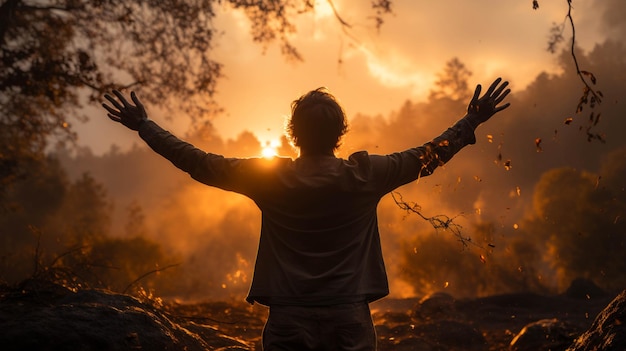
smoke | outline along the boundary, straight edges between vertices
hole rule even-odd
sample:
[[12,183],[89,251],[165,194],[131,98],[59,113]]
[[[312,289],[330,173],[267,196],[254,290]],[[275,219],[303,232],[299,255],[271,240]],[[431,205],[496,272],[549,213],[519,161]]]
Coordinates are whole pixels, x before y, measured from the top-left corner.
[[[581,64],[596,75],[605,101],[593,111],[602,116],[597,125],[590,125],[588,109],[577,115],[576,108],[582,89],[568,53],[556,57],[563,70],[561,74],[539,74],[525,89],[512,82],[511,107],[477,129],[477,143],[463,150],[447,164],[432,175],[398,189],[404,199],[419,204],[424,216],[447,215],[460,225],[463,234],[473,241],[466,248],[447,231],[437,230],[419,217],[403,212],[388,195],[381,201],[379,209],[381,234],[393,295],[402,296],[446,289],[457,295],[474,295],[519,290],[559,290],[549,281],[558,265],[548,249],[535,242],[537,233],[528,234],[525,227],[536,212],[535,186],[547,172],[563,167],[606,176],[623,200],[624,192],[623,164],[601,162],[606,155],[625,146],[626,112],[623,87],[626,82],[626,49],[623,43],[608,40],[587,54],[580,53]],[[254,204],[243,196],[207,187],[194,181],[142,145],[124,153],[113,149],[102,156],[94,156],[88,149],[71,156],[59,149],[59,155],[72,178],[88,171],[105,186],[114,205],[112,233],[121,235],[129,204],[137,203],[145,212],[146,236],[183,261],[177,271],[176,296],[195,299],[243,298],[250,284],[257,246],[260,216]],[[407,101],[386,116],[350,115],[350,130],[340,150],[341,157],[363,148],[379,155],[420,145],[433,138],[464,115],[467,102],[443,98],[423,102]],[[235,139],[223,140],[215,129],[209,125],[186,138],[201,149],[228,156],[255,156],[261,153],[261,144],[251,132],[244,132]],[[586,131],[590,126],[604,137],[605,142],[587,140]],[[626,214],[614,214],[622,224]],[[556,240],[550,245],[562,245],[567,240]],[[574,277],[577,273],[569,271],[566,277]]]
[[621,16],[624,10],[624,5],[623,1],[617,0],[607,0],[597,4],[601,12],[601,25],[603,29],[609,36],[613,40],[618,40],[623,42],[624,38],[626,38],[626,21],[623,16]]

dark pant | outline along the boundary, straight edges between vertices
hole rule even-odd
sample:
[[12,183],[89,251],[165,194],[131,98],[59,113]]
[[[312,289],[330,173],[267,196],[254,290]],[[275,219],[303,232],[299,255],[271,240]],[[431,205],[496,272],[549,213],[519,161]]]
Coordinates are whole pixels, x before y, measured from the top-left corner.
[[368,304],[364,302],[360,303],[326,306],[271,306],[268,319],[263,332],[263,351],[269,351],[370,351],[376,351],[376,336]]

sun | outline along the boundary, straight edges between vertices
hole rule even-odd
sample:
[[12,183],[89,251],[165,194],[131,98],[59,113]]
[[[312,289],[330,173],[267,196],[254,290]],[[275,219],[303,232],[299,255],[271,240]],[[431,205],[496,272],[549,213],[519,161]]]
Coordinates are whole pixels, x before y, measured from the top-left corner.
[[335,10],[333,8],[334,5],[330,5],[332,4],[326,0],[317,0],[314,3],[315,18],[324,18],[329,17],[333,15]]
[[267,158],[271,158],[275,157],[279,154],[278,153],[277,149],[280,144],[281,143],[277,140],[268,140],[263,148],[261,152],[262,157]]

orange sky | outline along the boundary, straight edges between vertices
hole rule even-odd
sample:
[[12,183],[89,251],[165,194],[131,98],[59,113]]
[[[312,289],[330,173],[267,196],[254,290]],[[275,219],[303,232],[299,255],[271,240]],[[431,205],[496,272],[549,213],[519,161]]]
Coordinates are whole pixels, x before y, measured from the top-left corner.
[[[354,25],[349,36],[344,34],[325,1],[320,0],[317,13],[301,16],[298,29],[292,40],[303,55],[305,62],[288,62],[280,53],[277,45],[269,46],[264,54],[262,47],[251,40],[248,21],[242,13],[221,7],[214,25],[225,33],[217,42],[215,58],[224,65],[225,78],[219,81],[217,99],[226,112],[214,119],[215,126],[224,138],[234,138],[244,130],[252,131],[263,143],[281,136],[290,102],[301,94],[320,86],[327,86],[342,102],[349,118],[357,113],[386,116],[408,99],[418,101],[425,97],[447,61],[457,56],[473,73],[470,84],[488,84],[499,74],[511,81],[513,91],[522,89],[542,70],[553,70],[556,57],[546,51],[548,33],[552,23],[563,23],[567,9],[566,1],[540,1],[540,10],[533,10],[531,1],[478,0],[474,1],[397,1],[393,3],[394,14],[386,17],[381,31],[377,32],[369,21],[369,2],[334,0],[335,5],[342,17]],[[92,111],[89,123],[77,126],[80,144],[90,146],[94,153],[100,154],[109,150],[112,143],[125,150],[134,143],[141,144],[135,135],[110,122],[99,107]],[[578,43],[587,50],[602,39],[598,33],[599,14],[591,10],[592,0],[576,0],[573,14],[577,27]],[[180,136],[186,131],[189,120],[168,120],[148,105],[150,117]]]

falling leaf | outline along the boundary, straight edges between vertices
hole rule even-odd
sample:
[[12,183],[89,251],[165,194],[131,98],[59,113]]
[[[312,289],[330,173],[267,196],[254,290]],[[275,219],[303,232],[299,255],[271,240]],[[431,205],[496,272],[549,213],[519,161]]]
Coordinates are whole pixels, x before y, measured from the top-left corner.
[[475,181],[480,182],[482,182],[482,179],[480,177],[476,176],[473,177]]
[[515,230],[519,229],[519,226],[516,222],[514,225],[513,223],[513,227]]
[[497,164],[501,162],[502,160],[502,154],[501,150],[502,148],[502,144],[501,142],[498,146],[498,151],[497,160],[494,162]]
[[504,166],[507,171],[508,171],[512,168],[511,164],[511,160],[507,160],[506,162],[505,160]]
[[538,152],[542,152],[542,148],[541,145],[542,139],[538,137],[538,138],[535,139],[536,151]]
[[481,210],[480,208],[476,208],[475,211],[476,214],[480,215],[482,211]]
[[487,139],[489,143],[493,143],[493,135],[489,134],[487,135]]
[[444,288],[447,288],[449,286],[449,282],[447,280],[444,284]]
[[521,188],[518,186],[516,186],[516,190],[517,196],[521,196]]
[[480,259],[482,263],[486,263],[486,259],[484,255],[481,254],[480,257]]
[[566,118],[564,122],[566,125],[570,125],[573,121],[573,118],[571,117],[567,117],[569,118]]

